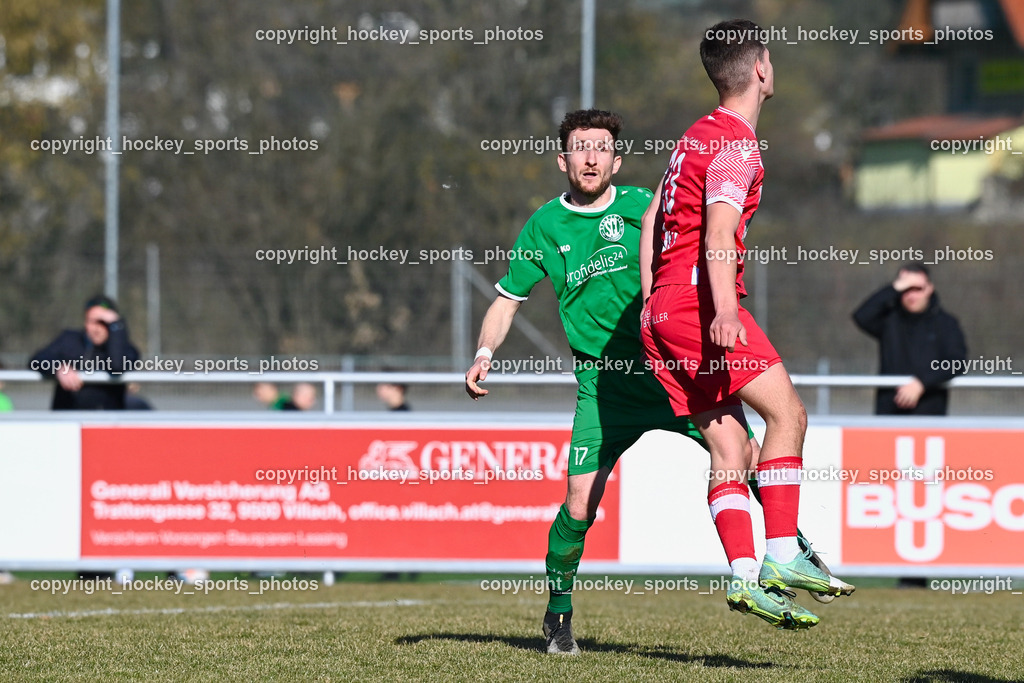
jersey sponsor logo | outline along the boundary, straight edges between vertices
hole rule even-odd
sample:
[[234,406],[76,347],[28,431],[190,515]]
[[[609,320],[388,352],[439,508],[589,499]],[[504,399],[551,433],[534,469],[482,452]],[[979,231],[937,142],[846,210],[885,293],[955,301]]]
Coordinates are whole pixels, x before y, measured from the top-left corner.
[[608,241],[613,242],[618,242],[624,234],[625,228],[625,224],[623,218],[617,214],[611,214],[604,217],[599,224],[599,232],[602,237]]
[[560,245],[558,248],[558,252],[561,253],[567,253],[572,250],[571,249],[571,245]]
[[626,262],[627,250],[624,245],[612,245],[597,250],[581,265],[575,269],[566,273],[566,284],[569,288],[580,286],[593,276],[606,274],[627,268]]

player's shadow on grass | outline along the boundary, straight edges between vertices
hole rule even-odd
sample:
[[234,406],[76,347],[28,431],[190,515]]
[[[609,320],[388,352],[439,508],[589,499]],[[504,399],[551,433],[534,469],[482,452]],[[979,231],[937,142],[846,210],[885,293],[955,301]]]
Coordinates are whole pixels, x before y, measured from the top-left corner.
[[923,671],[914,676],[901,679],[901,683],[1014,683],[1009,679],[996,678],[985,675],[944,669],[938,670]]
[[[778,665],[768,662],[752,662],[726,655],[694,655],[661,647],[648,648],[643,646],[614,643],[606,643],[584,638],[576,640],[583,653],[605,653],[626,654],[662,660],[688,663],[700,662],[707,667],[729,667],[759,669],[774,668]],[[396,645],[409,645],[432,640],[449,640],[472,643],[486,643],[501,642],[515,649],[537,652],[543,652],[543,640],[537,637],[497,636],[490,634],[464,633],[432,633],[420,635],[405,636],[395,639]]]

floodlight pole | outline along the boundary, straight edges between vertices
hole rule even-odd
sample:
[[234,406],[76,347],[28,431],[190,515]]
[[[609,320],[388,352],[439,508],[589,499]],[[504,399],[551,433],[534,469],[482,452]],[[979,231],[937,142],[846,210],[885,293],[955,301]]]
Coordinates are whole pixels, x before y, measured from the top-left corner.
[[120,0],[107,0],[107,36],[108,74],[106,108],[106,130],[111,143],[106,159],[105,214],[105,281],[104,290],[107,295],[116,299],[118,294],[118,243],[119,159],[121,151],[119,131],[120,27]]
[[595,45],[595,0],[582,0],[581,33],[581,84],[580,107],[584,109],[591,109],[594,105]]

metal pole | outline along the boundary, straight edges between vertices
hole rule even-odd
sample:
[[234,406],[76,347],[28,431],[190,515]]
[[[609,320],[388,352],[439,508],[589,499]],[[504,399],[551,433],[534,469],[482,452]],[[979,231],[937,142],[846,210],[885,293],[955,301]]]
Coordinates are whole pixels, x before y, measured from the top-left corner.
[[161,312],[159,246],[151,242],[147,247],[147,338],[149,353],[153,356],[159,355],[161,348],[161,331],[160,324]]
[[751,264],[754,278],[754,301],[755,319],[761,329],[767,333],[768,327],[768,264],[755,261]]
[[[826,415],[830,413],[830,386],[820,385],[817,390],[817,399],[816,414],[821,415]],[[828,375],[830,372],[830,359],[826,357],[822,357],[818,359],[817,370],[817,375]]]
[[330,379],[324,380],[324,412],[329,415],[334,413],[335,407],[335,382]]
[[588,109],[594,107],[595,49],[595,0],[582,0],[581,33],[581,86],[580,105],[582,109]]
[[[345,412],[350,412],[354,410],[354,385],[350,382],[344,382],[341,388],[341,410]],[[355,364],[353,356],[349,354],[344,354],[341,360],[341,368],[343,372],[353,372],[355,368]],[[332,390],[332,405],[333,403],[333,388]]]
[[451,280],[452,344],[451,349],[453,370],[458,371],[469,362],[469,350],[467,342],[470,332],[470,299],[468,289],[469,285],[465,271],[466,266],[461,259],[454,259],[452,263]]
[[119,158],[121,151],[119,131],[120,25],[120,0],[107,0],[107,31],[108,75],[106,109],[106,130],[111,142],[111,147],[106,157],[105,228],[105,293],[116,299],[118,295],[118,246]]

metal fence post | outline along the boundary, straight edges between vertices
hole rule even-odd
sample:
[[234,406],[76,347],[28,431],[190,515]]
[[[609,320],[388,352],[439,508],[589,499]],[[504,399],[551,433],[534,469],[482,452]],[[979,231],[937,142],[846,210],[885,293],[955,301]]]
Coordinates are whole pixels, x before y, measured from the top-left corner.
[[[831,387],[824,385],[820,385],[817,389],[817,395],[816,414],[821,415],[826,415],[830,413],[830,393]],[[828,375],[830,371],[830,360],[826,356],[818,359],[817,368],[817,375]]]
[[[354,410],[354,385],[350,382],[344,382],[341,388],[341,410],[344,412],[350,412]],[[354,357],[349,354],[342,355],[341,364],[342,372],[353,372],[355,368]]]

